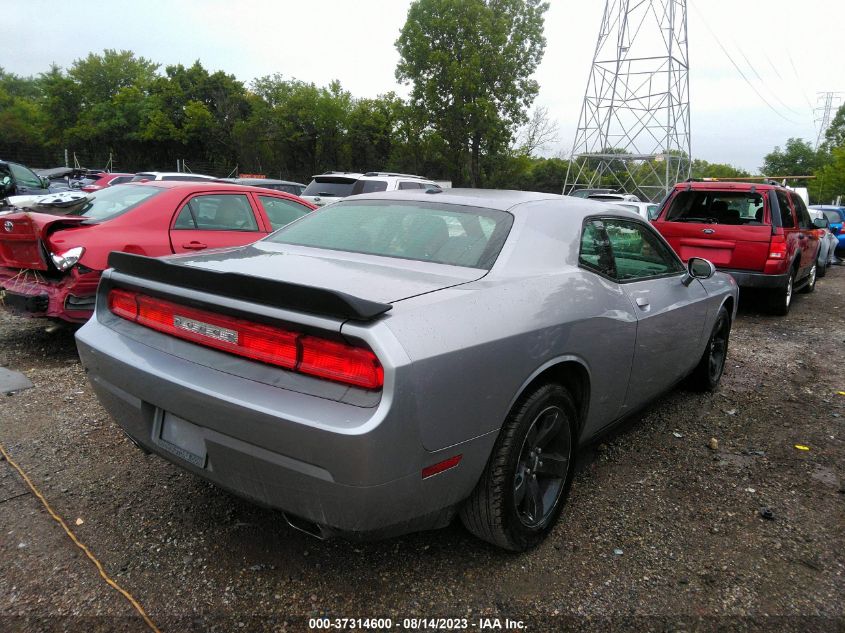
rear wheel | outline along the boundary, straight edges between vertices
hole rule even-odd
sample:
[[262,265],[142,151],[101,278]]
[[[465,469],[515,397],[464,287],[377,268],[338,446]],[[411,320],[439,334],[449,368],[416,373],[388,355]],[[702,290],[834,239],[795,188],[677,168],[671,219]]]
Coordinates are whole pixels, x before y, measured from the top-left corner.
[[691,389],[698,391],[711,391],[715,389],[719,382],[723,373],[726,360],[731,325],[730,316],[726,308],[722,307],[718,314],[709,340],[701,359],[688,380],[688,384]]
[[818,271],[818,267],[816,263],[811,268],[806,285],[802,288],[802,292],[808,294],[813,292],[815,287]]
[[826,274],[826,270],[831,261],[829,255],[824,261],[817,265],[817,269],[816,273],[818,278],[823,278]]
[[782,288],[773,291],[771,298],[771,310],[774,314],[784,316],[788,314],[793,296],[793,290],[795,275],[795,270],[791,269],[788,276],[786,285]]
[[486,468],[474,491],[461,510],[461,519],[468,530],[480,538],[508,550],[522,551],[537,545],[553,527],[562,509],[571,484],[575,458],[575,432],[576,410],[569,392],[560,385],[549,383],[539,387],[520,400],[511,412],[498,438]]

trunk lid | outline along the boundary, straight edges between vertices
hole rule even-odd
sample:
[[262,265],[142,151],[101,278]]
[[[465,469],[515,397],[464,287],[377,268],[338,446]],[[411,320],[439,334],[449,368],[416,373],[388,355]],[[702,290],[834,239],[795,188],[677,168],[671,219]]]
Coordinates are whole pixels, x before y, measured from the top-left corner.
[[58,228],[77,226],[87,218],[82,217],[59,216],[36,213],[14,213],[0,217],[0,266],[11,268],[16,268],[38,270],[45,270],[49,268],[47,257],[43,244],[49,234]]
[[739,226],[718,224],[669,222],[654,223],[656,227],[685,263],[690,257],[701,257],[707,259],[720,268],[756,271],[762,271],[768,256],[772,230],[770,226]]
[[190,267],[243,275],[339,292],[370,301],[381,303],[394,303],[408,298],[476,280],[484,276],[486,270],[359,254],[264,242],[259,242],[253,245],[198,255],[167,257],[170,262]]

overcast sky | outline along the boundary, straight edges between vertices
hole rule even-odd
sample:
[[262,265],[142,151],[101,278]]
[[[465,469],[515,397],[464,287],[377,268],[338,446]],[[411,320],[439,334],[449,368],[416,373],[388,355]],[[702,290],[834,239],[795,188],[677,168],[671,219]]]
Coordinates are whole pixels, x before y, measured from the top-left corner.
[[[64,67],[89,53],[107,48],[130,49],[163,65],[199,61],[210,70],[223,70],[246,82],[273,72],[322,85],[336,78],[355,96],[372,96],[392,90],[406,96],[407,88],[397,85],[394,72],[398,57],[394,46],[411,0],[273,0],[151,0],[127,2],[116,0],[96,6],[63,1],[31,0],[3,0],[4,17],[0,24],[0,42],[4,42],[0,65],[10,72],[26,75],[42,72],[53,62]],[[845,0],[689,0],[690,78],[693,156],[713,162],[728,162],[756,172],[765,154],[791,136],[815,140],[814,112],[819,91],[845,90],[845,70],[842,29],[845,22]],[[541,88],[536,104],[548,107],[560,130],[560,142],[546,151],[547,155],[570,153],[605,0],[552,0],[546,19],[547,52],[536,76]],[[745,74],[747,83],[717,44],[716,36]]]

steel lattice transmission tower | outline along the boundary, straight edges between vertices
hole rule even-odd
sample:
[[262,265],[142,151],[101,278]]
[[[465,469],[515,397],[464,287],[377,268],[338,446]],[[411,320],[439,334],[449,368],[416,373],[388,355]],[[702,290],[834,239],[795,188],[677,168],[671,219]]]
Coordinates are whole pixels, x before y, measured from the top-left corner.
[[814,110],[819,114],[814,121],[818,126],[818,134],[816,144],[817,149],[825,139],[825,135],[829,127],[835,112],[842,100],[842,92],[819,92],[817,100],[823,104]]
[[686,0],[606,0],[605,8],[563,192],[582,187],[612,187],[653,201],[662,197],[674,183],[688,177],[690,168],[690,148],[689,74]]

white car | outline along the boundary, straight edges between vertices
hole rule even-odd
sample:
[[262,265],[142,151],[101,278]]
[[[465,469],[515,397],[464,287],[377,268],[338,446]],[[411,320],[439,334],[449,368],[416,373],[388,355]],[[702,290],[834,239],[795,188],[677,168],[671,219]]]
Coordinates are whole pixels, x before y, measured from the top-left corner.
[[219,181],[215,177],[202,174],[198,174],[183,172],[137,172],[130,182],[151,181]]
[[434,181],[420,176],[388,172],[351,173],[347,172],[330,172],[315,176],[300,197],[318,206],[324,206],[348,196],[362,194],[386,191],[424,189],[441,189],[441,185]]
[[660,209],[660,205],[656,203],[644,202],[619,202],[611,201],[616,205],[636,213],[646,220],[649,221],[655,218],[658,214]]

